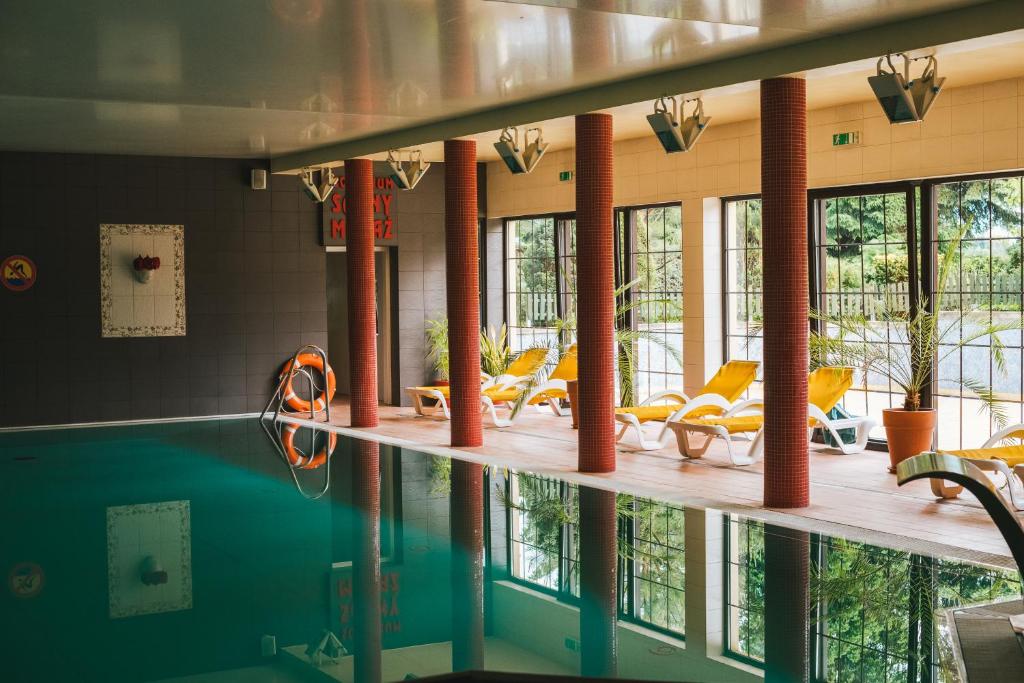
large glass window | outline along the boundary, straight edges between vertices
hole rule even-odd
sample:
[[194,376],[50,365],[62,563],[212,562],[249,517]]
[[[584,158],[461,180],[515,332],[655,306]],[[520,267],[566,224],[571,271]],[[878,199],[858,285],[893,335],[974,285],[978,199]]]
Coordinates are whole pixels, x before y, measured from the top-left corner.
[[659,390],[682,387],[682,366],[683,334],[682,311],[683,283],[681,205],[670,205],[632,208],[625,211],[629,233],[623,258],[628,260],[627,281],[637,281],[636,285],[626,291],[625,301],[637,304],[629,310],[629,322],[635,331],[636,363],[634,382],[634,398],[638,401]]
[[559,317],[558,294],[558,266],[555,247],[556,221],[553,216],[507,220],[506,226],[508,243],[507,256],[507,281],[506,286],[509,344],[514,353],[540,343],[549,343],[553,338],[555,320]]
[[508,486],[510,526],[511,573],[513,577],[555,592],[569,592],[570,576],[575,568],[575,553],[566,551],[566,540],[572,537],[572,531],[566,534],[572,498],[566,484],[540,476],[524,473],[515,473],[510,477]]
[[747,660],[764,661],[764,529],[763,524],[731,515],[727,518],[726,575],[726,587],[725,596],[726,606],[727,652]]
[[[864,318],[872,330],[871,341],[882,339],[891,354],[906,354],[906,336],[886,321],[893,320],[893,313],[910,311],[912,274],[917,268],[907,259],[910,254],[908,228],[913,229],[912,217],[913,191],[909,189],[901,192],[831,197],[816,201],[817,228],[814,232],[818,294],[814,305],[823,315]],[[858,382],[844,397],[843,406],[854,415],[871,415],[877,422],[872,438],[883,439],[882,409],[903,406],[903,393],[886,376],[873,373],[859,373]],[[838,336],[838,329],[829,326],[828,336]]]
[[[1016,176],[970,180],[941,184],[935,188],[937,248],[940,260],[953,240],[962,234],[955,266],[945,287],[940,316],[945,319],[943,329],[951,328],[946,340],[956,342],[971,334],[970,322],[1013,325],[1020,320],[1024,287],[1022,264],[1022,177]],[[982,403],[963,388],[959,378],[971,379],[992,388],[1001,401],[1006,418],[1012,422],[1024,421],[1022,337],[1020,329],[998,332],[1005,368],[999,369],[992,337],[984,336],[955,349],[953,345],[944,345],[939,354],[943,360],[937,372],[938,384],[932,401],[939,413],[938,446],[946,448],[976,448],[997,428],[991,415],[983,409]],[[983,319],[961,324],[958,311],[969,311]]]
[[[743,198],[724,201],[725,235],[725,313],[726,359],[763,360],[761,327],[763,322],[762,311],[762,256],[761,233],[761,202],[759,198]],[[761,388],[759,380],[751,389],[751,394],[760,395]]]
[[623,592],[623,612],[632,619],[664,630],[680,634],[685,633],[685,529],[683,508],[664,504],[645,499],[638,499],[632,502],[631,524],[626,524],[628,556],[624,558],[627,571],[625,588]]

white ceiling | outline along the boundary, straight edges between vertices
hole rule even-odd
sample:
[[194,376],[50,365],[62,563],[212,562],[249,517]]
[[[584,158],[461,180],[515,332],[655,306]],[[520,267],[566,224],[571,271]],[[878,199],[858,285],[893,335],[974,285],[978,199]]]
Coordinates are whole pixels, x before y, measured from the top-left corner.
[[[981,3],[977,0],[538,0],[530,2],[492,0],[142,0],[2,0],[0,13],[0,149],[235,157],[275,157],[419,125],[672,68],[703,63],[891,21]],[[811,104],[865,98],[862,77],[871,65],[811,72]],[[756,105],[756,84],[749,83],[707,92],[707,106],[718,121],[749,117]],[[617,134],[622,138],[641,134],[647,103],[616,109],[622,115]],[[975,78],[985,73],[951,54],[941,62],[944,73],[952,78]],[[1017,34],[1008,46],[997,41],[972,47],[1013,56],[1015,68],[1024,63]],[[549,123],[545,135],[558,145],[567,145],[568,119]]]

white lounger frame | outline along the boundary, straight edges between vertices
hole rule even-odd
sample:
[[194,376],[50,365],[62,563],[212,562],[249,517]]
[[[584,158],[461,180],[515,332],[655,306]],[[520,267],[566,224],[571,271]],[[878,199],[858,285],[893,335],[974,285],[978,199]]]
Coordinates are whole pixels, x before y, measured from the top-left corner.
[[634,433],[640,449],[647,451],[660,449],[667,446],[671,437],[668,428],[670,422],[680,420],[697,409],[714,406],[719,408],[725,413],[734,406],[721,395],[711,393],[699,395],[692,399],[682,391],[669,389],[655,393],[640,403],[638,407],[654,405],[658,401],[669,399],[682,399],[683,406],[663,421],[650,420],[647,422],[659,425],[657,438],[648,440],[643,430],[642,424],[636,415],[628,413],[615,413],[615,420],[621,425],[617,437],[617,442],[621,442],[628,433]]
[[[963,458],[984,471],[1001,474],[1004,480],[1002,485],[996,484],[1001,489],[1005,489],[1009,496],[1011,503],[1018,512],[1024,512],[1024,464],[1015,466],[1011,469],[1007,463],[1001,460],[992,459]],[[1024,431],[1024,423],[1009,426],[993,434],[980,448],[984,449],[999,446],[1003,441],[1018,432]],[[940,479],[931,479],[930,483],[933,493],[937,496],[943,498],[954,498],[962,491],[962,487],[958,485],[950,485]]]
[[[743,466],[755,463],[763,453],[763,426],[749,440],[749,445],[745,453],[739,453],[733,446],[735,440],[745,440],[742,434],[730,434],[725,426],[710,424],[696,424],[673,421],[667,425],[676,435],[679,451],[684,457],[695,459],[702,457],[707,451],[714,439],[719,438],[725,442],[730,459],[734,465]],[[875,421],[867,417],[858,417],[831,419],[816,405],[808,404],[808,416],[816,421],[815,427],[808,427],[808,442],[815,428],[820,427],[827,430],[836,442],[842,453],[849,455],[865,450],[871,429],[876,425]],[[746,411],[763,413],[763,399],[750,399],[737,404],[725,413],[724,417],[734,417]],[[845,444],[838,434],[838,430],[856,428],[856,441],[852,444]],[[690,434],[701,434],[706,436],[702,444],[695,446],[690,443]]]

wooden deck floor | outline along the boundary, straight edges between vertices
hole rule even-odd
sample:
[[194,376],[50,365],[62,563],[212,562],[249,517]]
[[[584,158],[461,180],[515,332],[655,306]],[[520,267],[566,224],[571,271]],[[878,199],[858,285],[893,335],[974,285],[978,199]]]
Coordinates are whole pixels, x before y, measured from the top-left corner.
[[954,501],[936,501],[925,481],[897,488],[894,475],[887,473],[888,455],[871,451],[849,456],[816,444],[810,448],[811,506],[800,510],[772,510],[762,506],[763,464],[732,468],[721,444],[714,445],[701,461],[683,460],[673,445],[660,451],[642,452],[620,445],[616,472],[602,476],[576,472],[577,432],[571,429],[569,418],[529,410],[510,429],[485,428],[483,448],[449,448],[449,423],[443,419],[416,416],[411,408],[382,407],[378,428],[350,430],[347,401],[332,403],[332,426],[339,431],[417,450],[532,471],[587,485],[654,497],[666,501],[717,509],[845,537],[927,553],[934,552],[1011,567],[1010,552],[987,514],[969,493]]

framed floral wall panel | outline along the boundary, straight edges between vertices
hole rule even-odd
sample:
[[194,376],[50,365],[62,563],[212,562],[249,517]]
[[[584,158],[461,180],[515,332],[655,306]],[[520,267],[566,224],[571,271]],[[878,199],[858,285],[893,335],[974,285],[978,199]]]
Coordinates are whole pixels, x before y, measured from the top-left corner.
[[135,337],[184,336],[186,332],[185,314],[186,310],[184,272],[184,228],[179,225],[102,224],[100,230],[101,329],[103,337]]

